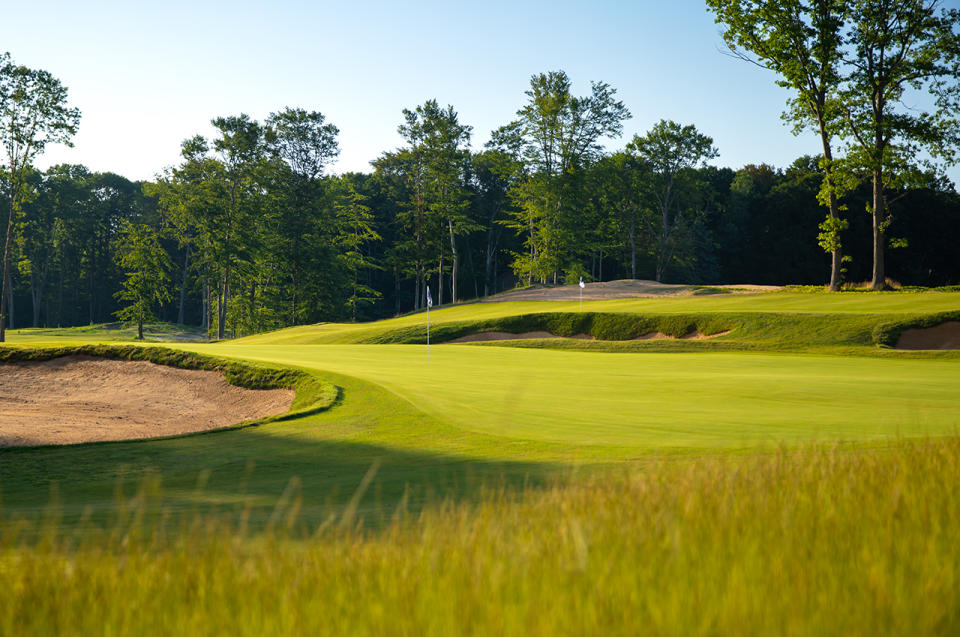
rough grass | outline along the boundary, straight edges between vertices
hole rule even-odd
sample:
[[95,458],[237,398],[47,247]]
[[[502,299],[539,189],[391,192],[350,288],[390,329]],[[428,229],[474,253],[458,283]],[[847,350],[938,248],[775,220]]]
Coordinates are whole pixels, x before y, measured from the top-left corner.
[[566,478],[543,487],[493,489],[474,502],[438,501],[412,515],[401,504],[378,531],[364,531],[350,508],[308,528],[299,525],[297,488],[289,489],[266,534],[250,536],[242,516],[203,518],[171,514],[182,521],[179,532],[169,534],[146,522],[143,510],[163,506],[157,485],[145,485],[135,499],[118,502],[112,524],[79,532],[58,525],[54,508],[37,541],[24,542],[24,526],[6,524],[0,533],[0,569],[4,583],[0,633],[13,635],[172,634],[297,635],[609,634],[948,635],[960,632],[960,544],[956,541],[960,520],[960,438],[947,438],[852,452],[820,446],[751,457],[720,457],[647,463],[600,476]]

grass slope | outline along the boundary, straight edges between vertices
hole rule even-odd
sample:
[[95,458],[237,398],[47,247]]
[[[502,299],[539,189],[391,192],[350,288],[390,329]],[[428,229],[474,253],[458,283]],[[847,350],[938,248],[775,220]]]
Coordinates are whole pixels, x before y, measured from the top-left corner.
[[[718,320],[730,319],[730,314],[778,314],[833,315],[872,315],[871,324],[885,316],[891,318],[960,311],[960,292],[900,292],[828,294],[785,291],[752,295],[722,295],[593,301],[583,303],[583,312],[652,315],[667,315],[672,314],[710,316]],[[241,339],[248,344],[339,344],[377,341],[385,334],[410,328],[425,329],[426,317],[424,311],[378,322],[362,324],[325,324],[296,327]],[[431,310],[430,320],[433,327],[460,322],[480,323],[516,316],[544,313],[579,313],[579,304],[575,302],[538,302],[531,301],[466,304]]]
[[[584,303],[584,315],[564,303],[495,303],[460,306],[430,313],[442,331],[543,320],[562,329],[631,330],[656,325],[678,330],[734,322],[736,331],[715,341],[660,343],[637,353],[562,351],[548,347],[635,347],[634,342],[528,341],[533,348],[442,345],[427,349],[420,345],[356,343],[414,340],[425,317],[419,314],[373,324],[308,326],[226,343],[83,350],[182,361],[203,353],[247,383],[278,374],[330,389],[331,408],[253,427],[160,440],[0,450],[0,569],[6,588],[0,608],[0,634],[559,634],[955,634],[959,628],[960,482],[960,359],[877,349],[906,325],[935,322],[959,306],[956,293],[810,294],[792,293]],[[13,341],[47,348],[0,350],[6,358],[49,357],[65,344],[111,339],[110,333],[13,334]]]

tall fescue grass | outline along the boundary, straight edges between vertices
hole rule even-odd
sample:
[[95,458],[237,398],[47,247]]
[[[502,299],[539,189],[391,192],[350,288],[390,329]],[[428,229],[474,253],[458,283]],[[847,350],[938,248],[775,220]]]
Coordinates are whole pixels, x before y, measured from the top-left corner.
[[492,488],[474,503],[437,502],[413,514],[401,506],[380,524],[363,526],[351,505],[304,535],[297,522],[295,488],[268,533],[245,533],[242,520],[208,517],[180,525],[138,524],[139,512],[155,487],[144,487],[139,500],[120,509],[115,524],[99,531],[60,527],[53,519],[37,536],[7,519],[0,540],[0,634],[131,634],[528,635],[585,634],[950,635],[960,631],[960,437],[851,450],[822,446],[755,456],[727,456],[647,462],[602,475],[571,475],[547,488],[516,490]]

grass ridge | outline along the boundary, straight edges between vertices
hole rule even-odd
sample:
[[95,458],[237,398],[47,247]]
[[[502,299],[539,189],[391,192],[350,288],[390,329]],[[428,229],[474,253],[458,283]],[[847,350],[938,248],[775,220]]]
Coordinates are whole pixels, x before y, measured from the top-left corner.
[[251,389],[290,389],[296,393],[289,412],[253,421],[257,424],[279,421],[320,412],[332,407],[340,397],[340,389],[333,384],[324,382],[305,371],[281,366],[256,364],[164,347],[146,347],[134,345],[115,345],[88,344],[75,346],[41,347],[0,347],[0,363],[33,362],[46,361],[68,356],[84,356],[114,360],[145,361],[176,368],[220,372],[231,385]]

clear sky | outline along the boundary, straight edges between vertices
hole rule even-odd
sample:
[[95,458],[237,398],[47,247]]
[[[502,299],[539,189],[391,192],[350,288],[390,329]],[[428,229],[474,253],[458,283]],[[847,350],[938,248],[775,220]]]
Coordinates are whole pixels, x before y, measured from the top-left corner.
[[[402,143],[396,131],[404,108],[412,108],[430,98],[455,106],[462,122],[474,126],[473,148],[480,148],[493,129],[510,121],[523,103],[531,74],[562,69],[572,78],[575,94],[589,93],[589,81],[603,80],[613,86],[633,114],[622,139],[609,141],[608,148],[618,148],[662,118],[690,124],[712,137],[721,154],[714,164],[736,168],[761,161],[784,168],[800,155],[820,151],[814,135],[795,137],[779,118],[788,93],[774,85],[774,74],[724,55],[720,32],[701,0],[487,1],[483,2],[278,0],[273,2],[182,0],[159,2],[47,0],[40,2],[3,2],[4,34],[0,44],[19,64],[48,70],[69,87],[71,103],[84,113],[74,148],[52,147],[38,163],[42,167],[61,162],[82,163],[96,171],[112,171],[134,179],[149,179],[179,160],[179,142],[195,134],[211,135],[210,119],[244,112],[259,120],[287,106],[320,111],[340,129],[341,156],[332,171],[370,171],[369,161]],[[960,183],[960,168],[951,167],[948,176]],[[959,6],[960,0],[949,0],[944,6]]]

